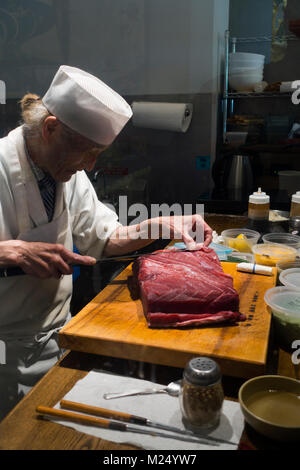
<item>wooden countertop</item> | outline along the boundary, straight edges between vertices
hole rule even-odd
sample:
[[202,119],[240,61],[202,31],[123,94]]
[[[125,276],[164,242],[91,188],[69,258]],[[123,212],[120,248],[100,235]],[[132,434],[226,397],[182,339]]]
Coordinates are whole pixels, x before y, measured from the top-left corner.
[[[116,373],[124,373],[124,368],[128,365],[127,361],[90,354],[73,352],[67,352],[65,356],[49,371],[29,393],[9,414],[0,424],[0,450],[7,450],[125,450],[134,449],[134,447],[106,441],[78,432],[70,428],[37,417],[35,410],[37,405],[54,406],[74,386],[76,382],[86,376],[89,371],[95,368],[107,368],[107,362]],[[267,373],[274,373],[300,379],[300,365],[293,366],[290,353],[274,348],[269,353]],[[241,442],[241,449],[289,450],[296,447],[272,442],[258,435],[253,430],[246,426]],[[244,226],[247,218],[237,216],[223,216],[215,214],[208,214],[205,219],[218,233],[227,228]],[[181,375],[183,370],[162,366],[157,366],[157,383],[166,384]],[[242,379],[227,377],[223,377],[223,384],[226,397],[236,400],[239,387],[244,383]],[[151,380],[150,371],[146,369],[145,374],[145,380]]]
[[[124,373],[124,369],[127,365],[126,361],[83,353],[72,352],[67,353],[42,379],[29,393],[9,414],[0,424],[0,450],[110,450],[115,451],[136,450],[133,446],[118,444],[81,433],[72,429],[38,417],[35,410],[38,405],[48,406],[52,407],[70,391],[77,381],[85,377],[90,370],[102,368],[107,370],[107,362],[118,373]],[[296,446],[272,442],[260,436],[247,426],[241,438],[240,449],[285,450],[292,450]],[[270,373],[300,378],[300,366],[292,366],[290,354],[275,350],[270,359]],[[182,375],[182,370],[157,365],[157,383],[165,384]],[[239,387],[243,384],[243,380],[229,377],[223,377],[223,385],[226,398],[236,400]],[[151,370],[145,369],[145,380],[151,380]]]

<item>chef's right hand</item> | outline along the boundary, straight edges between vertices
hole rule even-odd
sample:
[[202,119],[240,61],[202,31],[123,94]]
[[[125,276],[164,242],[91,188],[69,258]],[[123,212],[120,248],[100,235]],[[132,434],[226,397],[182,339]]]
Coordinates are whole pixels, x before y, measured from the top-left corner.
[[57,244],[51,244],[40,242],[27,242],[19,240],[0,242],[0,267],[17,266],[21,268],[25,273],[42,279],[51,278],[59,279],[63,275],[69,275],[73,273],[72,265],[77,264],[92,266],[96,263],[96,259],[88,256],[82,256],[66,249],[63,245]]

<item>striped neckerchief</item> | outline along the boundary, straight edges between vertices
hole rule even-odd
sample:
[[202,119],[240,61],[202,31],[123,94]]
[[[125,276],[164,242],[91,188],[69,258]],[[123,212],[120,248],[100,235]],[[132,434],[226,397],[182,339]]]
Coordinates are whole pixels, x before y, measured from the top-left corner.
[[53,218],[55,207],[56,183],[54,179],[50,175],[46,173],[39,167],[35,164],[31,158],[27,148],[26,141],[25,142],[25,147],[26,155],[32,171],[37,181],[42,199],[43,199],[44,204],[48,217],[49,223]]

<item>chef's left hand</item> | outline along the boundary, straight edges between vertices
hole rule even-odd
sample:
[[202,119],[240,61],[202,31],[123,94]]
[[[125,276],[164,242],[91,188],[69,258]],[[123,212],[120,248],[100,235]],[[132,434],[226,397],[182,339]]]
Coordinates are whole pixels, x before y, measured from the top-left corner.
[[186,216],[161,217],[160,220],[161,233],[164,238],[164,231],[167,236],[169,230],[170,238],[173,239],[181,239],[185,243],[188,250],[197,250],[203,246],[208,246],[212,241],[212,235],[213,231],[210,227],[198,213],[193,215]]

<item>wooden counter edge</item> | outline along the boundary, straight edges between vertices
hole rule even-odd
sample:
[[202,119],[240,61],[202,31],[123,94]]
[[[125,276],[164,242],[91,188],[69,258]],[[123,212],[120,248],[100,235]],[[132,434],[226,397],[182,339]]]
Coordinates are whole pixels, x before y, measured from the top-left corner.
[[[135,446],[124,445],[100,439],[90,435],[78,432],[73,429],[39,417],[35,410],[38,405],[44,405],[53,407],[67,392],[71,390],[77,381],[85,377],[93,366],[87,367],[83,370],[67,367],[69,352],[68,350],[64,355],[15,407],[0,423],[0,450],[104,450],[138,450]],[[76,353],[71,353],[75,361],[74,368],[76,365]],[[89,355],[81,353],[81,357],[86,356],[87,361]]]

